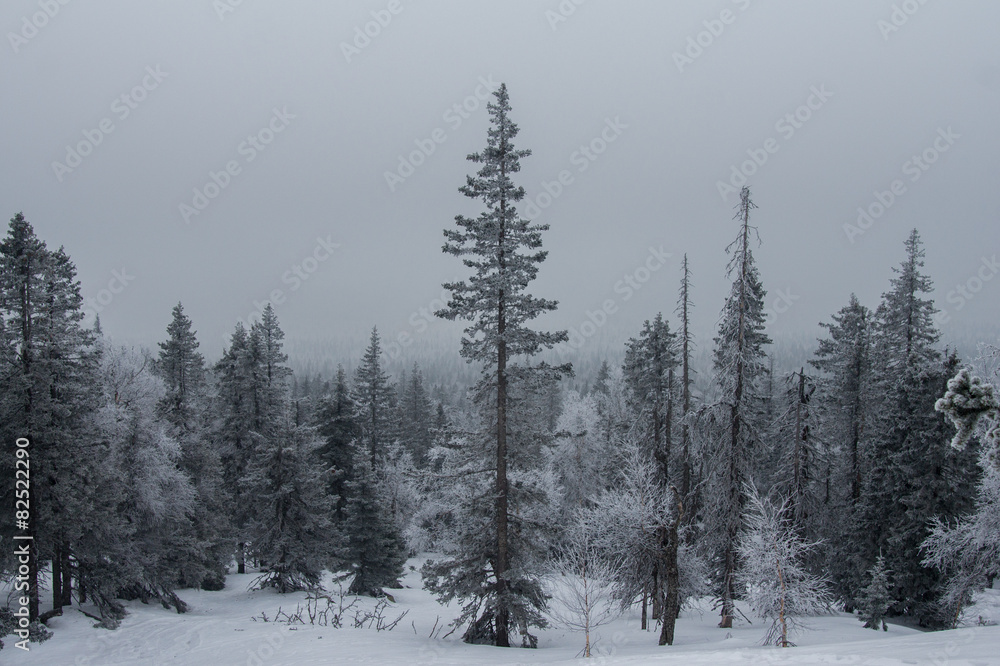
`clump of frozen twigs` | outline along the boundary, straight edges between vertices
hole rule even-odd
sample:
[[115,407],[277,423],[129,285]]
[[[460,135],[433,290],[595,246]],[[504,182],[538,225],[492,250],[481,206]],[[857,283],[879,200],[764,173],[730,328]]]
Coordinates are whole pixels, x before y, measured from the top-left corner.
[[737,574],[737,581],[745,591],[745,598],[752,610],[763,619],[772,621],[762,642],[781,647],[790,647],[794,645],[789,639],[792,630],[805,628],[799,618],[831,613],[831,597],[826,579],[811,573],[804,564],[805,557],[819,544],[801,539],[790,519],[789,499],[776,502],[768,497],[762,497],[752,484],[745,489],[749,504],[737,550],[745,566]]
[[350,624],[355,628],[373,628],[377,631],[392,631],[408,613],[408,609],[394,618],[389,613],[389,601],[384,598],[379,599],[373,608],[367,609],[360,606],[358,597],[347,597],[341,588],[335,593],[326,593],[320,590],[314,590],[307,593],[305,606],[298,604],[294,611],[286,611],[279,607],[274,616],[269,617],[265,612],[251,618],[255,621],[281,623],[291,625],[308,625],[337,628]]

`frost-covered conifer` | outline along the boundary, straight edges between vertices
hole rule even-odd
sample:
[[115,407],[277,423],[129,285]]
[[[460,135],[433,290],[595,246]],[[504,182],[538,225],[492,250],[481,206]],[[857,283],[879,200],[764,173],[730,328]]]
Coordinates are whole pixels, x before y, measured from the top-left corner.
[[872,352],[878,410],[867,427],[872,436],[871,446],[865,446],[865,473],[857,512],[862,561],[873,562],[880,551],[893,573],[892,613],[909,615],[922,624],[939,624],[938,588],[943,580],[939,571],[923,564],[919,546],[928,537],[932,519],[949,521],[972,509],[972,494],[952,491],[977,477],[974,453],[957,451],[948,445],[952,435],[943,417],[934,411],[935,402],[945,389],[947,381],[958,369],[958,359],[952,355],[945,358],[935,346],[940,336],[935,326],[931,279],[923,272],[924,252],[917,230],[912,230],[905,243],[906,255],[876,313],[876,335]]
[[[22,527],[18,533],[32,536],[27,578],[30,619],[39,617],[39,567],[47,560],[54,561],[54,606],[71,604],[71,559],[86,540],[86,525],[100,520],[101,506],[90,503],[94,480],[100,476],[103,462],[95,451],[92,418],[99,401],[97,370],[98,359],[92,330],[81,327],[83,302],[74,264],[62,248],[52,251],[35,234],[31,224],[19,213],[10,222],[8,233],[0,244],[0,369],[4,389],[0,393],[0,433],[11,446],[19,438],[28,438],[31,454],[31,502],[26,531]],[[0,518],[0,533],[8,543],[15,530],[14,481],[0,487],[0,499],[8,509]],[[0,471],[5,479],[14,479],[14,456],[0,458]],[[8,548],[0,562],[0,566],[11,556]]]
[[947,614],[944,620],[950,626],[957,625],[963,609],[971,600],[972,594],[983,589],[1000,573],[1000,403],[996,396],[996,387],[974,375],[967,369],[962,369],[948,384],[948,392],[936,403],[936,409],[944,413],[955,426],[957,431],[952,442],[952,447],[964,449],[977,434],[982,443],[979,455],[981,471],[974,510],[953,522],[935,521],[929,536],[921,546],[924,556],[923,564],[937,568],[947,576],[941,605]]
[[617,477],[611,487],[596,498],[593,507],[580,512],[580,519],[589,526],[594,545],[613,565],[614,595],[623,610],[645,601],[651,593],[650,584],[654,571],[658,568],[666,574],[673,565],[676,581],[667,576],[658,593],[664,609],[660,644],[672,644],[674,623],[685,598],[704,593],[705,570],[694,550],[683,543],[683,534],[678,531],[681,506],[677,501],[677,491],[662,484],[658,467],[635,439],[627,438],[617,443],[622,450]]
[[179,443],[167,433],[169,424],[158,419],[157,404],[167,396],[163,382],[152,373],[152,360],[145,351],[102,344],[101,373],[102,405],[94,417],[102,448],[106,447],[104,463],[111,473],[104,475],[100,496],[92,498],[113,516],[90,528],[93,538],[81,545],[77,563],[83,572],[88,593],[104,614],[114,616],[123,614],[116,597],[147,600],[154,598],[182,613],[187,607],[173,591],[196,565],[200,545],[190,522],[196,499],[195,490],[179,465],[182,453]]
[[[528,567],[532,558],[522,558],[512,547],[519,540],[511,528],[511,490],[508,470],[511,382],[523,375],[526,387],[534,383],[527,375],[535,371],[547,377],[555,371],[547,367],[516,366],[511,362],[518,356],[529,357],[568,338],[565,332],[547,333],[529,329],[526,324],[541,314],[556,309],[556,302],[534,297],[525,290],[548,253],[541,249],[541,235],[548,227],[520,217],[516,207],[525,195],[523,187],[515,186],[511,177],[520,170],[520,158],[530,155],[530,151],[516,149],[513,143],[519,130],[509,116],[511,109],[506,85],[501,85],[488,105],[491,122],[485,150],[468,155],[468,160],[482,165],[475,176],[469,176],[460,191],[469,198],[481,201],[486,209],[477,217],[456,216],[457,229],[446,229],[444,251],[458,257],[474,272],[468,280],[444,284],[452,296],[438,316],[469,321],[460,354],[470,362],[483,363],[483,374],[476,394],[487,418],[483,423],[492,443],[488,459],[480,460],[480,466],[495,466],[491,506],[493,547],[477,544],[480,552],[463,554],[462,558],[485,558],[483,565],[489,568],[489,581],[471,596],[474,612],[482,611],[467,634],[468,640],[490,640],[498,646],[509,646],[511,631],[518,630],[527,644],[535,643],[527,628],[544,622],[539,612],[544,606],[536,574]],[[440,577],[434,587],[445,597],[456,592],[440,587]],[[513,441],[519,446],[528,446],[529,441]],[[438,574],[447,578],[448,574],[439,569]]]
[[273,587],[281,593],[312,589],[319,585],[322,571],[331,561],[336,535],[331,524],[332,502],[328,493],[327,468],[316,454],[322,442],[311,427],[295,425],[291,413],[291,405],[286,405],[286,414],[265,433],[255,433],[253,454],[241,483],[251,510],[246,528],[251,551],[262,563],[261,575],[254,581],[257,587]]
[[177,441],[181,449],[180,467],[188,477],[196,493],[188,539],[191,545],[184,553],[178,553],[181,571],[180,585],[184,587],[204,586],[206,590],[223,588],[228,564],[232,556],[232,530],[227,509],[221,457],[210,436],[210,418],[208,386],[203,356],[196,350],[200,347],[190,321],[179,302],[173,309],[171,321],[167,328],[167,340],[159,343],[160,352],[153,365],[153,372],[163,381],[166,393],[157,405],[159,414],[165,419],[170,436]]
[[890,594],[891,585],[890,580],[890,572],[886,566],[885,558],[880,554],[875,563],[867,572],[868,583],[861,593],[858,603],[859,620],[864,622],[864,627],[876,630],[880,629],[887,630],[885,619],[892,601]]
[[825,502],[820,529],[826,540],[822,550],[833,588],[839,597],[845,600],[847,609],[852,610],[864,569],[870,562],[867,551],[858,546],[866,538],[861,534],[858,517],[863,481],[869,473],[867,448],[873,440],[872,427],[878,407],[871,356],[874,327],[872,313],[852,293],[849,303],[832,316],[831,322],[821,324],[829,336],[820,339],[815,356],[809,363],[821,373],[813,401],[818,422],[817,438],[826,443],[831,458],[826,462],[829,471],[829,495]]
[[356,407],[351,397],[345,371],[342,366],[338,366],[332,393],[321,399],[315,416],[317,431],[326,440],[317,453],[329,469],[329,493],[333,499],[335,509],[334,514],[335,522],[342,520],[346,499],[345,484],[351,477],[351,468],[353,460],[353,443],[359,434],[356,418]]
[[396,438],[396,416],[395,412],[396,396],[395,388],[382,366],[382,350],[377,328],[373,328],[368,346],[360,364],[356,371],[351,394],[351,398],[355,406],[355,421],[360,433],[359,442],[369,454],[369,466],[376,470],[380,463],[380,457],[385,455],[386,449]]
[[353,577],[348,591],[352,594],[383,596],[385,587],[398,587],[406,559],[406,547],[390,509],[381,498],[377,486],[379,481],[371,467],[368,450],[359,450],[354,461],[352,479],[346,483],[347,500],[342,530],[344,537],[339,556]]
[[571,390],[566,397],[563,410],[557,422],[557,437],[553,446],[546,451],[548,463],[563,490],[562,497],[562,516],[567,519],[576,509],[591,506],[596,496],[611,483],[611,452],[602,434],[596,400],[590,395],[583,397]]
[[646,320],[638,337],[627,341],[623,371],[636,411],[645,427],[649,450],[659,465],[664,482],[669,482],[669,476],[673,419],[673,407],[674,373],[678,365],[676,354],[676,336],[670,329],[669,323],[658,313],[652,322]]
[[402,389],[399,404],[400,439],[410,452],[416,465],[421,466],[426,462],[426,455],[432,444],[433,406],[424,384],[423,373],[415,362],[411,372]]
[[721,603],[721,628],[731,627],[734,613],[735,579],[737,568],[737,543],[746,500],[744,490],[751,477],[754,459],[760,456],[761,412],[761,379],[769,372],[764,363],[764,347],[772,342],[765,332],[764,301],[765,293],[751,250],[751,235],[757,231],[749,222],[751,210],[755,208],[748,188],[743,187],[735,218],[740,221],[740,232],[727,249],[731,256],[727,271],[733,283],[723,309],[715,342],[714,369],[719,398],[715,408],[720,429],[717,446],[711,458],[712,480],[706,501],[710,516],[710,528],[722,567],[718,575]]

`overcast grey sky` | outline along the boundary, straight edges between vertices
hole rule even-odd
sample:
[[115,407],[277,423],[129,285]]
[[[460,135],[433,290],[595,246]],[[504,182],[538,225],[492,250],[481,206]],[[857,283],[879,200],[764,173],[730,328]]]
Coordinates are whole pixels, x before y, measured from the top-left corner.
[[[507,82],[521,147],[533,150],[519,176],[537,221],[552,225],[543,242],[550,253],[533,291],[561,303],[542,323],[549,327],[579,327],[608,300],[613,311],[598,336],[630,333],[659,310],[674,310],[681,254],[690,254],[699,333],[710,336],[727,290],[724,249],[737,230],[732,218],[734,170],[748,172],[763,246],[756,252],[777,334],[811,333],[854,293],[875,307],[913,226],[922,233],[947,332],[995,323],[1000,299],[997,177],[1000,93],[1000,4],[991,1],[841,0],[821,2],[742,0],[674,2],[601,0],[361,2],[234,0],[104,1],[6,0],[0,8],[0,115],[0,196],[6,220],[21,210],[51,246],[64,245],[78,267],[84,295],[100,312],[106,330],[121,339],[161,340],[174,303],[182,300],[210,357],[218,354],[228,333],[276,291],[278,316],[289,338],[350,338],[376,323],[388,339],[407,333],[419,342],[447,334],[461,325],[422,320],[446,281],[465,275],[457,259],[441,254],[442,233],[456,214],[479,210],[456,191],[475,166],[464,159],[485,144],[487,86]],[[873,216],[858,224],[859,207]]]

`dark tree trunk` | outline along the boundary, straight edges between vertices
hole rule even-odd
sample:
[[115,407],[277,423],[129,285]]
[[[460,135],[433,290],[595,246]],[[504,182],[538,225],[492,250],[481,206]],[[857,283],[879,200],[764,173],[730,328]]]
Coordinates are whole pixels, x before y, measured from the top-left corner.
[[29,543],[29,548],[30,552],[28,566],[28,587],[29,609],[29,621],[36,621],[39,617],[38,557],[39,555],[34,538]]
[[69,547],[64,545],[63,549],[62,574],[62,606],[72,606],[72,566]]
[[[501,288],[498,295],[497,328],[498,339],[497,356],[497,427],[496,518],[497,540],[497,560],[495,568],[498,601],[496,617],[496,646],[509,647],[509,615],[506,596],[508,584],[506,574],[509,568],[508,535],[508,500],[507,455],[507,346],[504,337],[506,330],[505,291]],[[499,249],[499,269],[502,276],[506,268],[504,255],[506,202],[502,200],[500,204]]]
[[738,538],[741,492],[739,486],[739,473],[737,455],[741,424],[740,412],[738,406],[742,396],[742,362],[738,360],[737,367],[738,379],[734,397],[735,401],[731,411],[731,438],[728,464],[729,481],[730,485],[727,489],[726,530],[723,558],[724,559],[721,618],[719,628],[732,628],[735,592],[736,544]]
[[664,429],[664,454],[668,463],[668,467],[665,471],[664,477],[665,481],[669,482],[669,465],[670,457],[672,453],[672,430],[674,414],[673,393],[674,371],[671,367],[668,372],[668,386],[666,400],[666,409]]
[[654,567],[651,583],[652,583],[652,595],[651,593],[652,609],[651,616],[654,621],[660,620],[662,616],[663,606],[663,591],[661,588],[661,580],[662,576],[659,564]]
[[505,371],[506,359],[506,343],[500,342],[498,358],[497,439],[496,514],[497,542],[497,560],[495,570],[497,580],[498,608],[496,618],[497,646],[509,647],[509,618],[504,597],[507,589],[506,573],[509,568],[508,535],[508,496],[506,422],[507,383]]
[[52,573],[51,589],[53,602],[52,601],[53,611],[61,608],[63,599],[62,590],[62,562],[63,564],[61,549],[57,547],[53,553],[51,569]]
[[681,607],[678,558],[679,540],[679,527],[683,518],[683,500],[678,495],[677,488],[671,487],[677,500],[677,513],[673,522],[669,527],[661,527],[660,534],[661,547],[664,553],[664,576],[666,585],[661,632],[658,645],[673,645],[675,626]]
[[804,442],[802,423],[802,414],[805,404],[805,377],[804,368],[800,368],[795,415],[795,440],[793,452],[794,457],[793,464],[793,504],[791,514],[792,518],[798,523],[803,511],[802,467],[801,463],[803,454]]

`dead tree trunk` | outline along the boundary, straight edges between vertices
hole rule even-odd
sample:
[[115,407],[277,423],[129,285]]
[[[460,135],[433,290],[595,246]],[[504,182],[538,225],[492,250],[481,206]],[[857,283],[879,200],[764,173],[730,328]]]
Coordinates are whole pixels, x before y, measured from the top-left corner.
[[666,588],[659,645],[673,645],[675,626],[681,607],[678,555],[680,538],[679,528],[684,515],[683,499],[675,486],[671,486],[677,505],[677,512],[671,525],[660,527],[660,538],[664,556],[664,568]]
[[53,554],[51,567],[52,575],[51,587],[53,603],[52,601],[53,611],[58,611],[62,606],[62,564],[61,549],[57,547]]
[[660,564],[654,565],[651,583],[652,587],[651,600],[651,617],[653,621],[658,621],[662,618],[663,602],[663,596],[664,592],[661,583],[662,576]]
[[749,211],[752,205],[748,191],[745,187],[741,194],[742,252],[738,289],[735,382],[730,415],[730,434],[727,455],[728,472],[727,483],[725,538],[723,553],[724,566],[720,628],[732,628],[735,592],[736,548],[742,512],[742,477],[740,467],[744,452],[742,445],[743,416],[742,411],[744,384],[746,341],[744,331],[747,315],[746,308],[749,250]]

